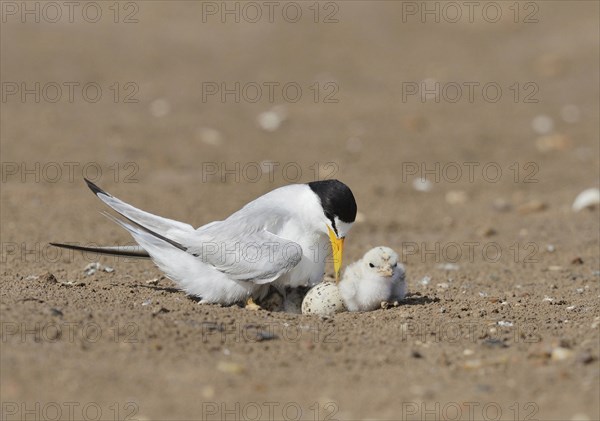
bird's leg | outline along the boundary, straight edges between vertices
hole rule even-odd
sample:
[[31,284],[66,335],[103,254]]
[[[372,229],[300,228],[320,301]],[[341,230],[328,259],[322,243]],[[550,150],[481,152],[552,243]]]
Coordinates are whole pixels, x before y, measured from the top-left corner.
[[258,311],[258,310],[262,310],[262,307],[255,303],[252,297],[249,297],[246,302],[245,308],[249,310]]

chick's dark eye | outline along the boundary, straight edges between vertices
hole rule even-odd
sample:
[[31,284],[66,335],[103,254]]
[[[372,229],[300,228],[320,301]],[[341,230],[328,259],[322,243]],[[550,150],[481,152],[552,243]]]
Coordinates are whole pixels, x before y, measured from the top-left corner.
[[394,268],[397,267],[397,263],[395,263],[391,266]]
[[370,263],[369,262],[369,266],[372,268],[376,267],[375,266],[374,264]]

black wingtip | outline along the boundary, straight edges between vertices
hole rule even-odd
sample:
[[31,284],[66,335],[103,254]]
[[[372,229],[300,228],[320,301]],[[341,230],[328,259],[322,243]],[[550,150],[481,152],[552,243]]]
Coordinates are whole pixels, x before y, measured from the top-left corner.
[[87,185],[93,193],[97,195],[102,194],[107,196],[111,196],[91,181],[86,178],[84,178],[84,180],[87,184]]

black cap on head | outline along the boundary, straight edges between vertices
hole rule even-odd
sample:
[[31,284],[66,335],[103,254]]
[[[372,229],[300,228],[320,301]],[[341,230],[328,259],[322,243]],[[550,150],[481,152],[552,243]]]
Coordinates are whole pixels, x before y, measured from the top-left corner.
[[329,180],[317,181],[308,183],[308,185],[315,194],[319,197],[326,216],[331,220],[336,216],[342,221],[348,223],[353,223],[356,217],[357,209],[356,201],[350,188],[338,180],[333,179]]

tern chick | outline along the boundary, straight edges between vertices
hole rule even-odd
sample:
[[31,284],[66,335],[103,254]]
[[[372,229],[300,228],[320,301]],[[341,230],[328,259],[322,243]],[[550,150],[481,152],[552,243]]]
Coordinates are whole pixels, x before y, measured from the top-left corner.
[[346,308],[350,311],[369,311],[380,308],[382,301],[402,300],[406,294],[405,271],[403,265],[398,262],[398,255],[391,248],[379,246],[370,250],[358,261],[348,266],[339,284],[339,289]]

